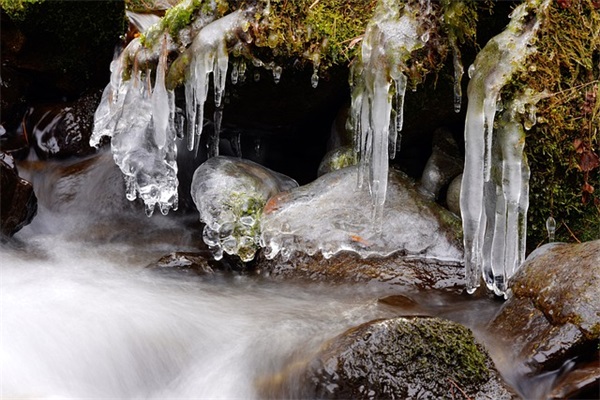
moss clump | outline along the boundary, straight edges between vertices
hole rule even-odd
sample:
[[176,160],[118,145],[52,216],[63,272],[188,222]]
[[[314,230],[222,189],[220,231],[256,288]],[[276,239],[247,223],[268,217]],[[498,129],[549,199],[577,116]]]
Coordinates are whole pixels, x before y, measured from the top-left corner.
[[527,59],[528,68],[503,92],[503,99],[525,87],[547,94],[537,105],[537,124],[528,132],[525,150],[531,167],[528,245],[530,250],[547,240],[545,222],[548,217],[553,216],[557,222],[556,241],[592,240],[600,237],[600,169],[599,156],[600,104],[598,97],[600,71],[600,4],[589,0],[568,3],[551,2],[536,43],[537,52]]
[[[310,377],[317,391],[315,398],[413,398],[417,392],[421,398],[445,398],[457,385],[467,395],[477,397],[492,394],[481,392],[488,383],[492,388],[494,377],[493,364],[483,348],[477,344],[471,332],[466,328],[456,323],[436,318],[414,317],[372,321],[352,329],[331,341],[319,356]],[[506,394],[499,385],[497,395]]]
[[32,8],[37,4],[44,2],[46,0],[0,0],[0,5],[10,18],[15,21],[24,21]]

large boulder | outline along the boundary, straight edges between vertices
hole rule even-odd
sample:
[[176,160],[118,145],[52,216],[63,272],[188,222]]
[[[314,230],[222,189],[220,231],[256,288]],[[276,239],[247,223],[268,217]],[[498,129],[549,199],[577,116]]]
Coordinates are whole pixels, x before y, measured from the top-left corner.
[[4,236],[12,236],[24,226],[30,223],[37,212],[37,200],[31,183],[21,178],[18,172],[13,158],[5,153],[0,152],[0,179],[1,183],[0,190],[0,206],[1,234]]
[[515,394],[504,384],[484,348],[476,342],[471,332],[462,325],[444,319],[424,317],[399,318],[372,321],[350,329],[326,343],[312,359],[306,363],[297,362],[271,381],[264,381],[262,388],[267,396],[333,399],[376,399],[380,398],[429,399],[447,398],[506,399],[516,398]]
[[[598,363],[598,348],[600,336],[600,275],[597,270],[600,265],[600,240],[578,244],[551,243],[533,252],[511,279],[512,294],[488,328],[503,337],[523,363],[525,372],[534,373],[557,370],[569,363],[573,363],[577,372],[577,365],[592,362]],[[598,391],[598,371],[596,370],[590,381],[580,380],[585,383],[581,389],[594,387]]]

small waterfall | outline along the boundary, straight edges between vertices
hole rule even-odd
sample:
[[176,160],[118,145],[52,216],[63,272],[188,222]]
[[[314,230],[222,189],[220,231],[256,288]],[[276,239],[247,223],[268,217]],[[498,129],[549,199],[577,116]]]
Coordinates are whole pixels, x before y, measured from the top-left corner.
[[[465,129],[465,164],[462,182],[460,203],[463,222],[467,290],[472,294],[478,286],[482,272],[489,288],[500,294],[505,294],[507,280],[523,260],[525,251],[525,218],[528,202],[528,180],[529,174],[523,154],[524,135],[523,126],[518,120],[518,115],[523,114],[528,106],[535,116],[534,106],[539,97],[531,94],[521,96],[503,105],[500,98],[501,91],[511,78],[522,66],[527,57],[535,51],[532,43],[539,28],[543,14],[549,4],[549,0],[532,0],[522,4],[514,10],[509,24],[503,32],[490,40],[477,56],[473,65],[469,68],[468,105]],[[499,110],[504,110],[498,122],[495,117]],[[532,119],[524,127],[531,127]],[[495,121],[498,126],[495,131]]]

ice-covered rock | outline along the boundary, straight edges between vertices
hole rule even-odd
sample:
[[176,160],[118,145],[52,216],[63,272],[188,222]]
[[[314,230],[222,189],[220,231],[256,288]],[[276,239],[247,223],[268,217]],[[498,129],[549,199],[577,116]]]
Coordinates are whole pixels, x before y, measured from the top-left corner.
[[200,220],[206,224],[203,234],[203,240],[213,252],[215,258],[220,259],[223,255],[223,251],[229,254],[236,254],[244,261],[249,261],[253,259],[258,246],[260,234],[260,221],[264,205],[270,197],[282,191],[289,190],[299,185],[293,179],[268,169],[251,161],[247,160],[218,156],[208,160],[195,171],[192,182],[191,193],[195,204],[200,214]]
[[310,184],[272,197],[265,206],[261,226],[261,243],[265,247],[265,257],[272,258],[279,254],[285,259],[297,251],[312,255],[320,252],[327,258],[341,251],[355,252],[363,256],[384,256],[398,252],[409,258],[425,259],[453,263],[461,263],[463,255],[457,234],[459,223],[456,217],[433,202],[423,197],[401,173],[393,171],[389,174],[390,186],[383,211],[382,225],[376,227],[372,221],[370,192],[365,188],[358,188],[356,184],[360,167],[353,166],[324,175]]
[[462,161],[458,146],[451,133],[445,129],[441,128],[434,132],[432,153],[427,162],[421,178],[420,187],[421,192],[432,199],[437,199],[443,187],[447,186],[453,178],[455,178],[462,170]]

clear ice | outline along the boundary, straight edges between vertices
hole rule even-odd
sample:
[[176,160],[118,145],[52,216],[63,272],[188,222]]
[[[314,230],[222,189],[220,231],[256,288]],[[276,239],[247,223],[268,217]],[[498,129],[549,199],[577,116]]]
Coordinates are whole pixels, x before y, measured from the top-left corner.
[[371,215],[365,212],[372,204],[369,192],[363,188],[358,188],[356,182],[359,172],[359,166],[352,166],[325,174],[310,184],[274,196],[266,203],[261,222],[261,244],[265,249],[265,256],[270,259],[279,255],[285,259],[289,258],[296,252],[312,255],[320,252],[326,259],[342,251],[354,252],[363,257],[382,256],[400,252],[404,257],[462,265],[463,251],[454,234],[456,226],[447,225],[439,215],[446,212],[448,218],[456,218],[435,203],[422,197],[407,179],[397,172],[390,172],[389,179],[390,183],[384,210],[385,216],[380,230],[373,225]]
[[360,62],[356,66],[353,72],[353,87],[350,117],[357,135],[356,145],[361,162],[358,180],[360,186],[367,183],[372,196],[373,217],[376,224],[380,224],[387,190],[388,158],[393,158],[397,151],[397,144],[403,123],[403,106],[407,80],[404,70],[411,52],[423,46],[427,41],[429,36],[422,23],[431,11],[430,0],[422,0],[415,5],[395,0],[381,0],[378,5],[374,15],[367,27],[362,43]]
[[[525,94],[506,104],[501,103],[500,92],[515,73],[522,67],[527,57],[534,52],[533,42],[549,0],[529,0],[518,6],[512,13],[510,23],[504,31],[490,40],[477,56],[473,65],[469,68],[468,105],[465,128],[465,163],[461,189],[460,205],[463,223],[467,291],[472,294],[478,286],[482,275],[488,287],[500,295],[505,295],[507,280],[520,265],[524,258],[526,226],[525,222],[528,203],[528,185],[529,173],[523,151],[525,132],[519,116],[529,103],[535,104],[536,96]],[[503,109],[501,118],[495,122],[497,109]]]
[[[94,130],[89,144],[93,146],[99,146],[103,137],[110,137],[114,160],[124,174],[128,200],[134,200],[138,197],[143,200],[147,215],[151,216],[156,205],[164,215],[171,209],[177,209],[178,201],[177,189],[178,185],[176,158],[177,154],[176,141],[178,134],[175,121],[175,101],[173,91],[166,88],[167,53],[174,46],[168,34],[163,34],[154,49],[144,49],[139,39],[134,39],[111,65],[111,80],[104,91],[101,102],[95,114]],[[188,137],[188,148],[193,149],[199,138],[203,124],[203,108],[208,93],[210,73],[213,74],[215,104],[218,108],[221,104],[225,87],[228,61],[227,42],[233,38],[233,31],[245,22],[242,11],[237,11],[215,21],[205,18],[200,21],[202,25],[190,45],[192,56],[185,85]],[[138,65],[145,64],[158,55],[158,61],[153,85],[151,81],[152,71],[139,69]],[[133,63],[129,79],[124,79],[125,63]],[[215,156],[219,148],[214,145],[219,138],[212,138],[212,152]],[[219,109],[215,115],[221,116]],[[215,133],[218,137],[218,128]]]
[[260,228],[260,221],[264,206],[268,199],[279,192],[289,190],[298,186],[294,180],[284,175],[277,173],[251,161],[230,157],[218,156],[205,161],[194,173],[191,190],[192,197],[200,215],[200,220],[206,224],[203,233],[203,240],[208,245],[216,259],[222,258],[224,252],[237,255],[245,262],[252,260],[259,246]]
[[[116,59],[111,65],[111,81],[104,91],[101,102],[95,114],[94,130],[89,142],[93,146],[98,146],[103,136],[111,137],[111,148],[115,162],[124,174],[128,200],[135,200],[136,196],[144,201],[146,214],[151,216],[157,206],[164,215],[172,208],[177,209],[178,199],[177,189],[176,136],[174,125],[174,93],[165,88],[166,58],[166,43],[163,48],[159,57],[154,87],[151,86],[149,70],[144,74],[140,71],[134,70],[129,80],[123,80],[123,58]],[[137,39],[132,41],[124,53],[140,47]]]

